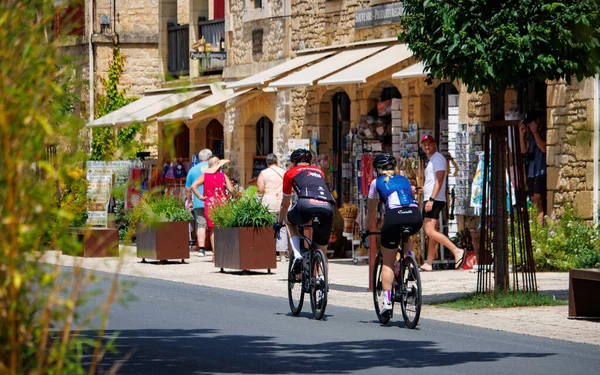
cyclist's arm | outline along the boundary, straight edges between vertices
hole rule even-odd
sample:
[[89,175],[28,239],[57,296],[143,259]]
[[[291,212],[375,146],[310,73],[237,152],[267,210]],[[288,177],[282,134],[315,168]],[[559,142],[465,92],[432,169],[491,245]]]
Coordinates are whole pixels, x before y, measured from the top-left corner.
[[377,208],[379,200],[377,199],[373,199],[369,198],[368,200],[367,207],[367,214],[366,219],[365,226],[364,230],[369,231],[371,228],[372,223],[375,218],[377,212]]
[[284,223],[287,216],[287,213],[290,205],[291,199],[291,195],[286,195],[284,194],[283,196],[278,218],[278,222],[281,224]]

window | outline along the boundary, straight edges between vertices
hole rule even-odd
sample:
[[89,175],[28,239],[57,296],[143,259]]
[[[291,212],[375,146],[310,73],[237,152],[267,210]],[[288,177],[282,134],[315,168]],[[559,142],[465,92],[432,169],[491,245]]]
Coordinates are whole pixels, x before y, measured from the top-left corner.
[[257,29],[252,31],[252,48],[253,54],[259,54],[263,52],[263,29]]
[[273,124],[269,118],[264,116],[256,123],[256,156],[265,156],[268,154],[273,152]]
[[254,0],[254,8],[256,9],[258,8],[262,8],[262,0]]

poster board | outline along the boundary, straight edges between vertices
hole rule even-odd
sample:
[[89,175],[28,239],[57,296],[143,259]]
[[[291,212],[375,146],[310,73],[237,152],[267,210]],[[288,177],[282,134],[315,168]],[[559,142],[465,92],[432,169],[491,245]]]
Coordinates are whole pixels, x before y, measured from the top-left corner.
[[252,179],[257,178],[261,171],[267,168],[266,156],[253,156],[253,166]]
[[310,150],[310,139],[289,139],[288,142],[288,155],[291,155],[295,150],[300,149],[305,149]]

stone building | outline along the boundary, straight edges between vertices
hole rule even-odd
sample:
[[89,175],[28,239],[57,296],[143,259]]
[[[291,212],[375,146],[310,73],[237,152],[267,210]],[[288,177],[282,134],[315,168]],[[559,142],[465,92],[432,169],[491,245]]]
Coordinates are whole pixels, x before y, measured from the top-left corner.
[[[339,191],[341,204],[354,193],[345,181],[342,171],[351,155],[344,149],[345,135],[362,124],[367,116],[390,99],[402,99],[393,126],[406,133],[415,123],[420,131],[429,130],[439,135],[440,124],[448,121],[450,102],[457,110],[459,124],[472,124],[489,119],[489,95],[469,92],[460,82],[435,81],[426,84],[425,75],[415,58],[396,42],[402,2],[382,0],[161,0],[117,2],[113,0],[85,1],[84,19],[89,21],[88,4],[93,4],[93,62],[95,89],[101,90],[98,78],[106,75],[114,40],[118,41],[126,62],[121,83],[132,96],[155,90],[154,94],[189,85],[200,93],[149,117],[147,123],[159,145],[171,137],[180,146],[175,156],[186,159],[203,147],[221,147],[225,157],[231,159],[230,171],[233,178],[246,186],[255,176],[254,159],[273,151],[285,160],[289,139],[317,139],[316,152],[329,159],[325,163],[330,185]],[[565,203],[573,203],[585,218],[591,218],[598,207],[598,166],[597,141],[598,91],[592,78],[581,82],[546,82],[506,91],[506,109],[517,103],[523,111],[528,108],[545,109],[548,129],[548,207],[550,213],[561,213]],[[71,53],[86,56],[88,31],[70,46]],[[203,35],[207,44],[198,47],[198,41]],[[81,74],[84,79],[88,75],[85,63]],[[200,53],[201,59],[190,58],[195,53]],[[158,147],[159,159],[164,159]]]

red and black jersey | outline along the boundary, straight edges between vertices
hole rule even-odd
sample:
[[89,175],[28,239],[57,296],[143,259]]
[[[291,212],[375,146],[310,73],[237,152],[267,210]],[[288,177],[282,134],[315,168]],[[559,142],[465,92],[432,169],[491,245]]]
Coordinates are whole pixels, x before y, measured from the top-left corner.
[[316,199],[333,203],[335,201],[326,185],[324,173],[318,168],[314,166],[296,166],[287,171],[284,175],[283,180],[283,194],[287,195],[291,195],[294,190],[299,198],[305,198]]

